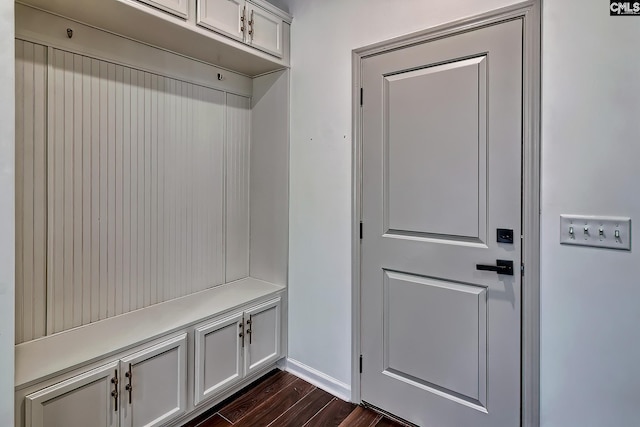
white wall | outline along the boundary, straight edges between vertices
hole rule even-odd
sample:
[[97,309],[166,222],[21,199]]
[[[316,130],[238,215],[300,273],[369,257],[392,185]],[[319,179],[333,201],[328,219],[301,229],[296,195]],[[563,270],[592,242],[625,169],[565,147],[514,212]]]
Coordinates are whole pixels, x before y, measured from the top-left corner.
[[562,246],[558,244],[559,214],[566,213],[631,216],[637,231],[640,224],[640,165],[640,58],[637,53],[640,36],[640,17],[610,17],[605,2],[577,0],[549,1],[543,7],[542,210],[542,426],[637,426],[640,421],[640,367],[640,259],[638,255],[640,233],[633,232],[632,253]]
[[290,262],[289,357],[315,369],[349,387],[351,380],[351,137],[351,50],[362,46],[515,3],[511,0],[450,0],[446,1],[402,0],[287,0],[293,18],[292,31],[290,226]]
[[14,273],[15,269],[14,258],[14,147],[14,61],[14,3],[10,1],[1,1],[0,6],[0,73],[0,131],[0,318],[0,366],[4,367],[0,379],[0,425],[7,426],[13,425],[13,415],[14,317]]

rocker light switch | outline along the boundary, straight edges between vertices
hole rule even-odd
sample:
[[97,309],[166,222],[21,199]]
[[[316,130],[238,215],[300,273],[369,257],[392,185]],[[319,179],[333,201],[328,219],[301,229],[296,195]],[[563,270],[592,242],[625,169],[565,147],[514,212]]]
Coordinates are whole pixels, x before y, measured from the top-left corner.
[[631,219],[627,217],[603,217],[576,215],[561,215],[560,222],[560,243],[567,245],[574,245],[598,247],[612,249],[627,250],[631,250]]

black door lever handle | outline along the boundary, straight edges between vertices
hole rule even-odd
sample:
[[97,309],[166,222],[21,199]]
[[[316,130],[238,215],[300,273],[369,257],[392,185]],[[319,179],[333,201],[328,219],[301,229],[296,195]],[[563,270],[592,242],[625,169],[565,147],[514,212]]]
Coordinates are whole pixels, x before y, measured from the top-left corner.
[[508,275],[513,276],[513,261],[501,260],[497,260],[495,266],[491,265],[487,265],[477,264],[476,267],[477,270],[488,271],[493,271],[503,275]]

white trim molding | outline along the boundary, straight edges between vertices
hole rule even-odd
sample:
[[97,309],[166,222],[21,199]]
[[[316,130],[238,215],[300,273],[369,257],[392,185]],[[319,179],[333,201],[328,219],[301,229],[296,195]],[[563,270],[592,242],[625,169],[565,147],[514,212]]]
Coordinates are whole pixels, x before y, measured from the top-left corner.
[[522,227],[523,233],[522,260],[525,268],[522,283],[521,386],[521,427],[538,427],[540,423],[540,162],[541,150],[540,146],[541,18],[540,12],[542,0],[530,0],[475,16],[353,50],[352,55],[352,123],[353,142],[352,189],[353,193],[352,208],[352,371],[351,402],[361,403],[360,387],[361,383],[359,364],[361,351],[360,334],[360,297],[360,234],[362,182],[362,136],[360,99],[361,77],[361,63],[364,58],[408,46],[465,32],[514,19],[522,19],[524,24],[523,43],[523,97],[522,162]]
[[282,360],[277,364],[280,368],[300,378],[325,391],[345,401],[351,401],[351,388],[346,384],[313,368],[293,359],[287,358]]

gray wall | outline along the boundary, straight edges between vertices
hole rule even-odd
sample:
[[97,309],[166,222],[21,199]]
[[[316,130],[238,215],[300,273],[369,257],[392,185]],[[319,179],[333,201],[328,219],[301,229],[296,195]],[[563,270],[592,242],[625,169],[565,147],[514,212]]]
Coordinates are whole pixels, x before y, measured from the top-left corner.
[[[542,426],[635,426],[640,416],[637,398],[640,393],[640,345],[637,338],[640,321],[640,262],[636,253],[559,246],[559,214],[566,213],[630,216],[640,222],[640,196],[636,190],[640,177],[640,146],[638,118],[640,114],[640,59],[634,46],[640,38],[640,17],[610,17],[604,2],[578,0],[546,1],[543,8],[542,251]],[[349,388],[351,359],[351,250],[351,49],[503,6],[516,1],[372,0],[288,0],[294,19],[292,30],[290,305],[289,356]]]
[[634,249],[632,253],[559,246],[559,214],[566,213],[630,216],[640,226],[640,195],[637,190],[640,179],[640,128],[638,121],[640,114],[640,60],[637,43],[640,38],[640,17],[610,17],[605,2],[567,0],[545,2],[543,10],[542,199],[542,412],[542,426],[637,426],[640,418],[639,398],[640,394],[640,345],[638,328],[640,324],[640,259],[636,250],[640,237],[637,226],[632,237]]

